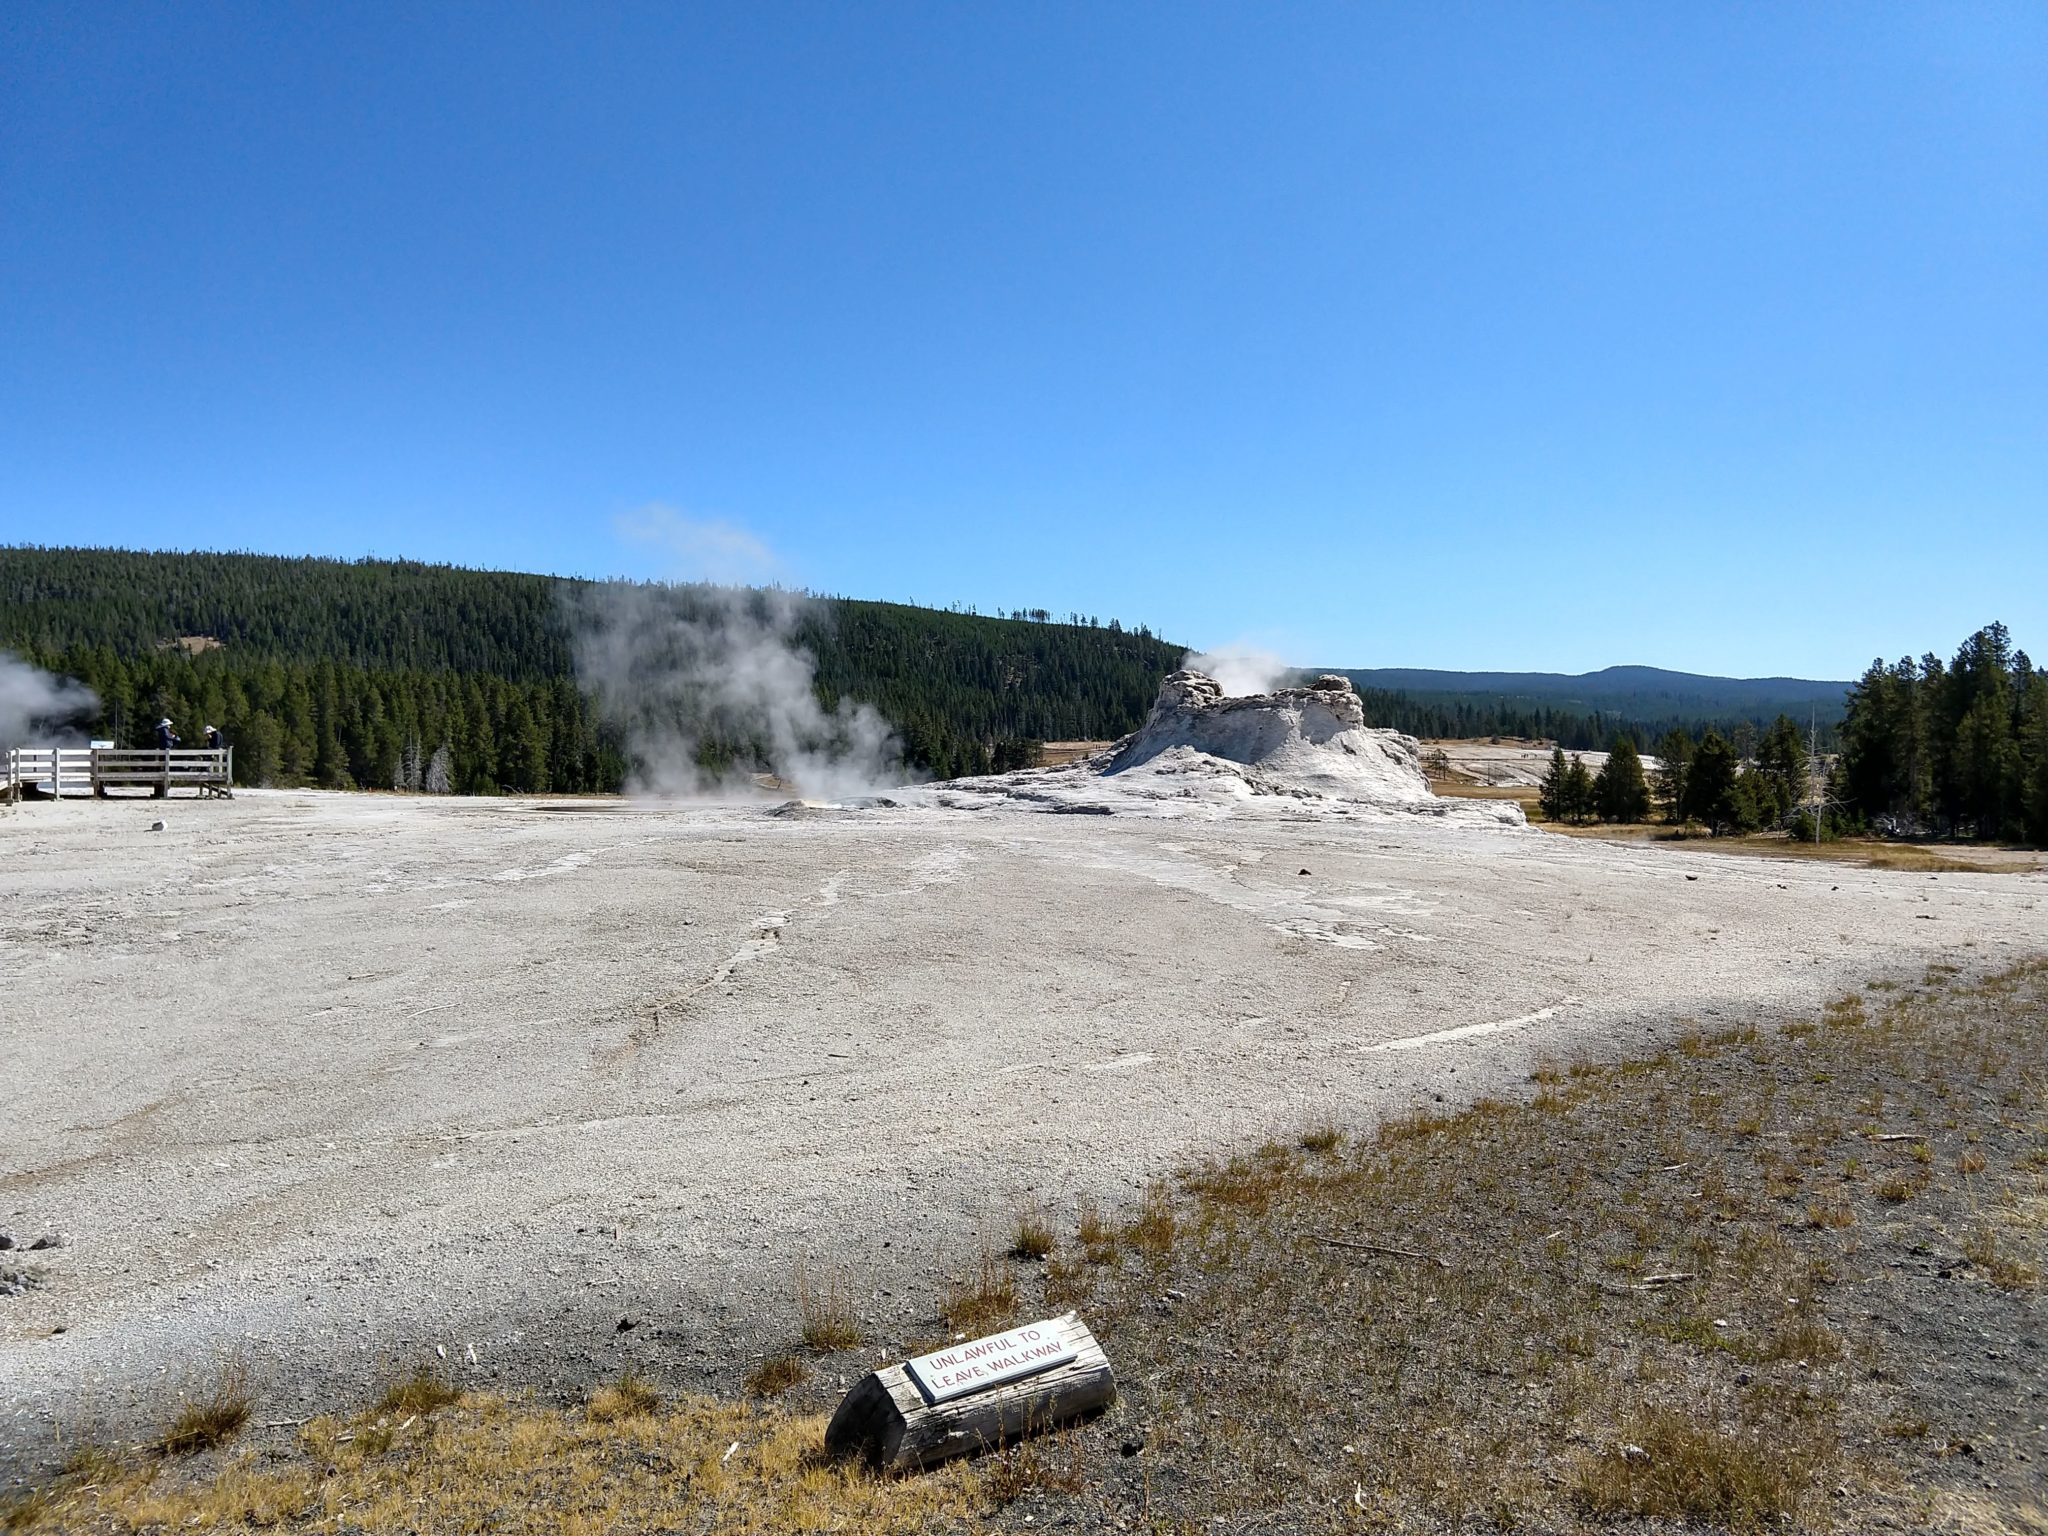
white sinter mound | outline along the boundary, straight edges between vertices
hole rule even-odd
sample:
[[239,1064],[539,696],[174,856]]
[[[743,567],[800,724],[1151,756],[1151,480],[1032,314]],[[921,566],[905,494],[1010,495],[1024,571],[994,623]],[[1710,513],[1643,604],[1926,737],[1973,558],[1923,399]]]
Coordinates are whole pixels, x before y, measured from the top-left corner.
[[1349,679],[1327,674],[1306,687],[1229,697],[1215,679],[1199,672],[1178,671],[1166,677],[1145,726],[1097,756],[1061,767],[949,782],[930,791],[940,803],[955,806],[1019,802],[1067,812],[1218,815],[1270,807],[1314,814],[1349,815],[1364,812],[1432,815],[1469,823],[1522,825],[1523,815],[1513,803],[1442,800],[1433,793],[1421,769],[1418,743],[1406,734],[1366,727],[1361,701]]

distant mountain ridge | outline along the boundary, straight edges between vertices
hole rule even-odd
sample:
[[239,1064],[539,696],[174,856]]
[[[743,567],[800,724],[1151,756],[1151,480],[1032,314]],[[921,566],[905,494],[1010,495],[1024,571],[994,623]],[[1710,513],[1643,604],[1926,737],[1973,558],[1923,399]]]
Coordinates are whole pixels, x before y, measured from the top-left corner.
[[1574,708],[1630,718],[1662,718],[1678,715],[1747,718],[1787,713],[1799,718],[1816,709],[1826,718],[1838,717],[1852,682],[1784,677],[1732,678],[1687,673],[1640,665],[1618,665],[1583,674],[1527,672],[1467,672],[1410,668],[1344,669],[1356,685],[1430,699],[1483,699]]
[[1331,669],[1351,679],[1364,700],[1369,722],[1424,737],[1472,738],[1496,735],[1555,740],[1571,750],[1605,747],[1620,733],[1647,749],[1669,730],[1681,729],[1696,736],[1709,726],[1730,733],[1748,724],[1762,728],[1784,713],[1803,726],[1813,723],[1825,742],[1843,715],[1850,683],[1782,677],[1724,678],[1636,665],[1619,665],[1584,674],[1525,672],[1466,672],[1415,668]]

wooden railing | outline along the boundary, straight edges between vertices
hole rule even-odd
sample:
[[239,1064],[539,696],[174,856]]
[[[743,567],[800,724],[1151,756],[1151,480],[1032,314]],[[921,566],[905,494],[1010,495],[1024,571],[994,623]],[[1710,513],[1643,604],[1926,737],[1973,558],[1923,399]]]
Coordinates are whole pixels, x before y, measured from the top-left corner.
[[0,796],[16,800],[26,792],[55,797],[71,794],[105,795],[109,788],[150,788],[157,797],[166,797],[174,787],[194,788],[204,795],[232,796],[232,747],[211,749],[19,748],[9,750],[0,769]]

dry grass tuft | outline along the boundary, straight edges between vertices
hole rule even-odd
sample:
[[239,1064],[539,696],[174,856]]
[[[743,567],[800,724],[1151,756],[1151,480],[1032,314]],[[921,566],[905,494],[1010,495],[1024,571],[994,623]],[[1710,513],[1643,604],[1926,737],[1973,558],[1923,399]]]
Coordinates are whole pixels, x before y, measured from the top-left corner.
[[1078,1307],[1094,1295],[1096,1288],[1096,1270],[1083,1260],[1056,1256],[1048,1261],[1044,1279],[1044,1300],[1049,1311],[1059,1312]]
[[35,1487],[0,1498],[0,1530],[10,1534],[34,1530],[50,1520],[57,1509],[60,1497],[59,1489],[47,1487]]
[[1602,1519],[1637,1517],[1703,1520],[1745,1531],[1795,1520],[1810,1479],[1814,1457],[1811,1449],[1749,1428],[1730,1429],[1675,1409],[1647,1408],[1626,1426],[1616,1445],[1581,1462],[1571,1489],[1581,1511]]
[[993,1456],[974,1470],[978,1490],[994,1509],[1003,1509],[1030,1494],[1073,1494],[1081,1489],[1087,1478],[1087,1451],[1072,1430],[1046,1437],[1025,1439]]
[[853,1300],[853,1285],[849,1272],[839,1265],[817,1271],[801,1260],[795,1267],[794,1286],[803,1343],[814,1351],[830,1353],[857,1347],[862,1338]]
[[1817,1201],[1808,1205],[1806,1214],[1808,1225],[1816,1229],[1840,1229],[1854,1225],[1856,1217],[1853,1208],[1845,1201],[1835,1200],[1831,1201]]
[[808,1376],[809,1368],[801,1356],[785,1352],[768,1356],[753,1367],[744,1379],[744,1390],[755,1398],[769,1398],[781,1395],[799,1385]]
[[629,1368],[613,1383],[598,1389],[588,1397],[584,1414],[591,1423],[605,1424],[654,1415],[661,1407],[661,1397],[652,1385]]
[[1320,1155],[1328,1155],[1337,1151],[1343,1140],[1343,1130],[1332,1121],[1324,1120],[1310,1125],[1299,1135],[1298,1144],[1302,1150]]
[[983,1247],[973,1275],[950,1286],[941,1304],[941,1313],[948,1325],[958,1333],[977,1335],[995,1331],[1015,1319],[1018,1303],[1016,1275],[1005,1258]]
[[1123,1227],[1120,1235],[1128,1246],[1150,1261],[1163,1261],[1172,1251],[1178,1224],[1171,1189],[1156,1182],[1145,1190],[1135,1217]]
[[1962,1245],[1965,1256],[1993,1285],[2005,1290],[2017,1291],[2037,1287],[2040,1280],[2039,1269],[2007,1251],[1997,1230],[1986,1223],[1977,1227]]
[[1119,1249],[1118,1236],[1114,1227],[1105,1217],[1096,1201],[1091,1197],[1083,1197],[1077,1215],[1077,1237],[1090,1264],[1103,1265],[1114,1262]]
[[1049,1257],[1055,1247],[1055,1236],[1050,1218],[1042,1205],[1035,1200],[1026,1204],[1018,1214],[1014,1238],[1010,1251],[1013,1257],[1029,1261],[1042,1261]]
[[76,1448],[68,1454],[61,1466],[61,1476],[79,1483],[92,1483],[110,1479],[119,1473],[122,1465],[118,1456],[103,1446],[88,1444]]
[[387,1387],[376,1403],[373,1413],[383,1416],[426,1416],[440,1409],[454,1405],[462,1399],[462,1392],[432,1367],[422,1365],[410,1376]]
[[221,1364],[211,1385],[202,1396],[187,1399],[159,1440],[156,1448],[165,1456],[186,1456],[221,1444],[237,1434],[247,1422],[253,1401],[248,1385],[246,1365],[239,1357],[231,1357]]

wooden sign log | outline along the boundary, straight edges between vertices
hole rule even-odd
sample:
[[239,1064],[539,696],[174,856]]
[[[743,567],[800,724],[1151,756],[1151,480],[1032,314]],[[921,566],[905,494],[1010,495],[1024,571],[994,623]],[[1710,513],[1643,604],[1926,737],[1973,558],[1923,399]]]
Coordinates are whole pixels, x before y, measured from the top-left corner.
[[[1001,1445],[1093,1413],[1115,1400],[1115,1378],[1102,1348],[1076,1313],[1069,1314],[874,1371],[851,1388],[826,1429],[826,1452],[835,1457],[858,1457],[881,1470],[911,1470]],[[952,1362],[1009,1358],[990,1354],[986,1348],[1034,1331],[1059,1346],[1050,1353],[1057,1361],[1029,1374],[1005,1376],[981,1387],[949,1385],[957,1369]]]

